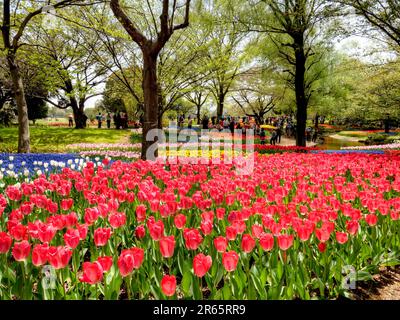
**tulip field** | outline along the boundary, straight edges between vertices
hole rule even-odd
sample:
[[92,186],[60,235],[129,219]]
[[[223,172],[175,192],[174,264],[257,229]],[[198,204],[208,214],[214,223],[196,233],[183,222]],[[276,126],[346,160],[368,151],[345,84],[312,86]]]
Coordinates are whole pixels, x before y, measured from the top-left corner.
[[129,162],[118,161],[88,162],[75,168],[61,166],[57,171],[44,173],[30,177],[4,176],[0,189],[0,299],[100,299],[109,300],[142,299],[333,299],[351,294],[348,283],[370,279],[383,266],[400,265],[400,156],[396,154],[350,154],[288,153],[268,155],[255,154],[254,171],[249,175],[236,175],[235,170],[239,163],[199,164],[133,161]]

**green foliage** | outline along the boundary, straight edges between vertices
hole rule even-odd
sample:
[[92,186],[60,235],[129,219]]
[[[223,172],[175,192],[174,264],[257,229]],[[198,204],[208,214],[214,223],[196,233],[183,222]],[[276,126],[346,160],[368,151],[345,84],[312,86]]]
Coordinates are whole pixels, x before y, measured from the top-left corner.
[[[125,130],[103,129],[89,129],[79,130],[68,128],[38,127],[33,127],[30,129],[31,133],[32,152],[44,153],[67,152],[66,146],[70,144],[81,143],[119,143],[129,137],[130,132]],[[0,128],[0,136],[4,139],[0,146],[0,152],[17,152],[18,132],[18,128]]]
[[42,119],[47,117],[49,108],[48,107],[46,103],[43,99],[35,97],[27,97],[28,112],[28,116],[29,120],[33,120],[34,122],[38,119]]

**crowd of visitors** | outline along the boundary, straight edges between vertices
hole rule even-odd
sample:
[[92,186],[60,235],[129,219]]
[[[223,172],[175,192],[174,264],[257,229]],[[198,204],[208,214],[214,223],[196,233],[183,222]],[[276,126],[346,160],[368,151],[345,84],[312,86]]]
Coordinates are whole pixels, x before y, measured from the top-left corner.
[[218,121],[216,116],[210,118],[206,115],[202,121],[202,129],[216,129],[220,131],[225,130],[230,130],[233,134],[234,130],[240,129],[244,135],[247,129],[251,129],[254,130],[255,135],[260,137],[261,144],[265,144],[267,133],[264,127],[266,124],[268,128],[272,130],[270,141],[270,144],[274,145],[281,142],[282,135],[285,133],[287,137],[295,137],[295,126],[292,121],[292,118],[288,116],[276,117],[271,117],[266,119],[260,123],[257,123],[252,117],[235,117],[229,116],[222,118]]

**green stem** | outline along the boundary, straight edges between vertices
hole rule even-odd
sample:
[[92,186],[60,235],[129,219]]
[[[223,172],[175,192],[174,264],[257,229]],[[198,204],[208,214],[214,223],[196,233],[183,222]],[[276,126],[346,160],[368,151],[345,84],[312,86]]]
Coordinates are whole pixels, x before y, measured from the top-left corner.
[[60,274],[60,281],[62,286],[63,292],[63,297],[65,301],[66,298],[66,293],[64,280],[63,273],[63,269],[60,269],[59,276]]

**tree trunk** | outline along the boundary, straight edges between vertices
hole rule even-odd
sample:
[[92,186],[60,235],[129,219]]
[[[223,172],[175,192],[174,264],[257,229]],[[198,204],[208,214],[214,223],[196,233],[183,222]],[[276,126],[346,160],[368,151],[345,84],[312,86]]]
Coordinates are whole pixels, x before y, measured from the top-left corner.
[[15,56],[13,53],[9,53],[7,57],[8,63],[13,84],[13,87],[17,106],[18,114],[19,133],[18,142],[18,153],[30,153],[30,135],[29,126],[28,111],[22,78],[20,74],[18,66],[15,60]]
[[217,119],[220,120],[223,114],[224,104],[225,95],[222,93],[220,93],[218,98],[217,115]]
[[88,119],[83,110],[82,106],[79,105],[75,97],[71,97],[70,100],[71,106],[73,110],[74,119],[75,123],[75,129],[83,129],[87,127],[87,119]]
[[[143,49],[143,82],[144,104],[144,118],[142,138],[142,146],[141,159],[147,160],[147,152],[150,147],[155,141],[147,141],[146,137],[149,132],[153,129],[158,129],[159,124],[158,119],[158,98],[157,69],[157,56],[151,55]],[[155,150],[154,156],[157,157],[158,155],[158,150]]]
[[384,122],[384,127],[385,133],[390,133],[390,121],[389,119],[385,119]]
[[201,121],[201,115],[200,113],[201,109],[201,105],[199,105],[201,104],[197,105],[197,124],[200,125]]
[[296,146],[306,147],[306,138],[305,133],[307,117],[307,99],[305,93],[305,77],[306,67],[305,69],[306,59],[304,49],[304,36],[305,35],[301,34],[294,38],[296,48],[295,49],[295,63],[296,61],[295,70],[295,89],[297,110],[296,115],[297,124],[296,133]]
[[159,113],[158,118],[158,124],[157,128],[162,130],[163,128],[163,113]]

